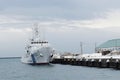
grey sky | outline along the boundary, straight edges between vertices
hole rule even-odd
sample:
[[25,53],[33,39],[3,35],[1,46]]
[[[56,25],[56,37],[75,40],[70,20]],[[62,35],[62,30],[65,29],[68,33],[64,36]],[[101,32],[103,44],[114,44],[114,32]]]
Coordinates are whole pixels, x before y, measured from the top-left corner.
[[43,17],[48,18],[46,17],[54,18],[71,19],[90,19],[94,17],[95,15],[97,18],[96,14],[98,15],[102,12],[107,11],[111,9],[119,9],[120,7],[119,2],[120,4],[120,1],[118,0],[34,0],[36,1],[32,0],[0,0],[0,11],[1,9],[0,13],[2,14],[11,15],[19,15],[28,16],[37,17],[35,18],[39,17]]
[[45,27],[46,29],[46,38],[52,45],[55,48],[59,51],[79,52],[79,43],[82,41],[84,43],[85,51],[83,52],[89,52],[89,53],[94,51],[94,43],[96,42],[99,44],[107,40],[116,38],[120,38],[120,31],[119,33],[120,27],[120,4],[119,6],[120,0],[0,0],[0,45],[1,43],[0,49],[1,51],[0,56],[20,56],[24,54],[24,48],[28,38],[30,37],[31,27],[32,27],[34,23],[38,22],[40,26]]

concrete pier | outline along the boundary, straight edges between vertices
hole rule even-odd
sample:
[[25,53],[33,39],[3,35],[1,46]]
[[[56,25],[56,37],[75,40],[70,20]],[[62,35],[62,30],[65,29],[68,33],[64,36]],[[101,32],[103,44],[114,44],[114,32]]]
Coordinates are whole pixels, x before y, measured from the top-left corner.
[[98,58],[97,59],[91,58],[90,59],[84,58],[79,58],[81,59],[73,58],[54,58],[51,63],[56,64],[65,64],[70,65],[83,66],[94,67],[105,68],[109,68],[120,69],[120,59],[110,58],[102,58],[104,59]]

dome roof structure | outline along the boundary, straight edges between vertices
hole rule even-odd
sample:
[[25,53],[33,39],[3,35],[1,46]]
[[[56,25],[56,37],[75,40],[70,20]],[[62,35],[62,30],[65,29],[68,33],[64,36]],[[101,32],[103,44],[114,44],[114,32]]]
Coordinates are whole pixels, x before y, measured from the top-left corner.
[[120,47],[120,39],[111,39],[113,40],[109,40],[98,46],[97,48],[107,48],[116,47]]

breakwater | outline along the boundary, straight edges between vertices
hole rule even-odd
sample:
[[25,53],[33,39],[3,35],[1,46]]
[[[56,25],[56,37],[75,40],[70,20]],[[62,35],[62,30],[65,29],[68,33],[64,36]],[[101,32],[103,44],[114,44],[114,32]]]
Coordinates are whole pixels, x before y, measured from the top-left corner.
[[109,57],[111,58],[95,58],[97,59],[93,58],[78,58],[80,59],[74,58],[53,58],[52,62],[50,63],[57,64],[66,64],[70,65],[83,66],[94,67],[105,68],[109,68],[120,69],[120,59],[116,58]]
[[17,59],[22,57],[0,57],[0,59]]

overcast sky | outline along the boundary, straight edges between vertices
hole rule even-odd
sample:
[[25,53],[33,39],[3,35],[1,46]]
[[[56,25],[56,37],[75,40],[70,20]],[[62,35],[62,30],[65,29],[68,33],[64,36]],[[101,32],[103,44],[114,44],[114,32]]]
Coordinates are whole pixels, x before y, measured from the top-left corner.
[[94,47],[96,42],[98,45],[110,39],[120,38],[120,4],[119,6],[120,0],[0,0],[0,52],[0,56],[21,56],[25,53],[25,49],[24,49],[28,39],[29,39],[31,31],[31,29],[33,26],[33,24],[37,22],[41,27],[45,27],[45,31],[46,39],[48,40],[52,47],[53,47],[57,50],[63,52],[80,52],[80,42],[83,42],[84,52],[85,53],[90,53],[94,52]]

